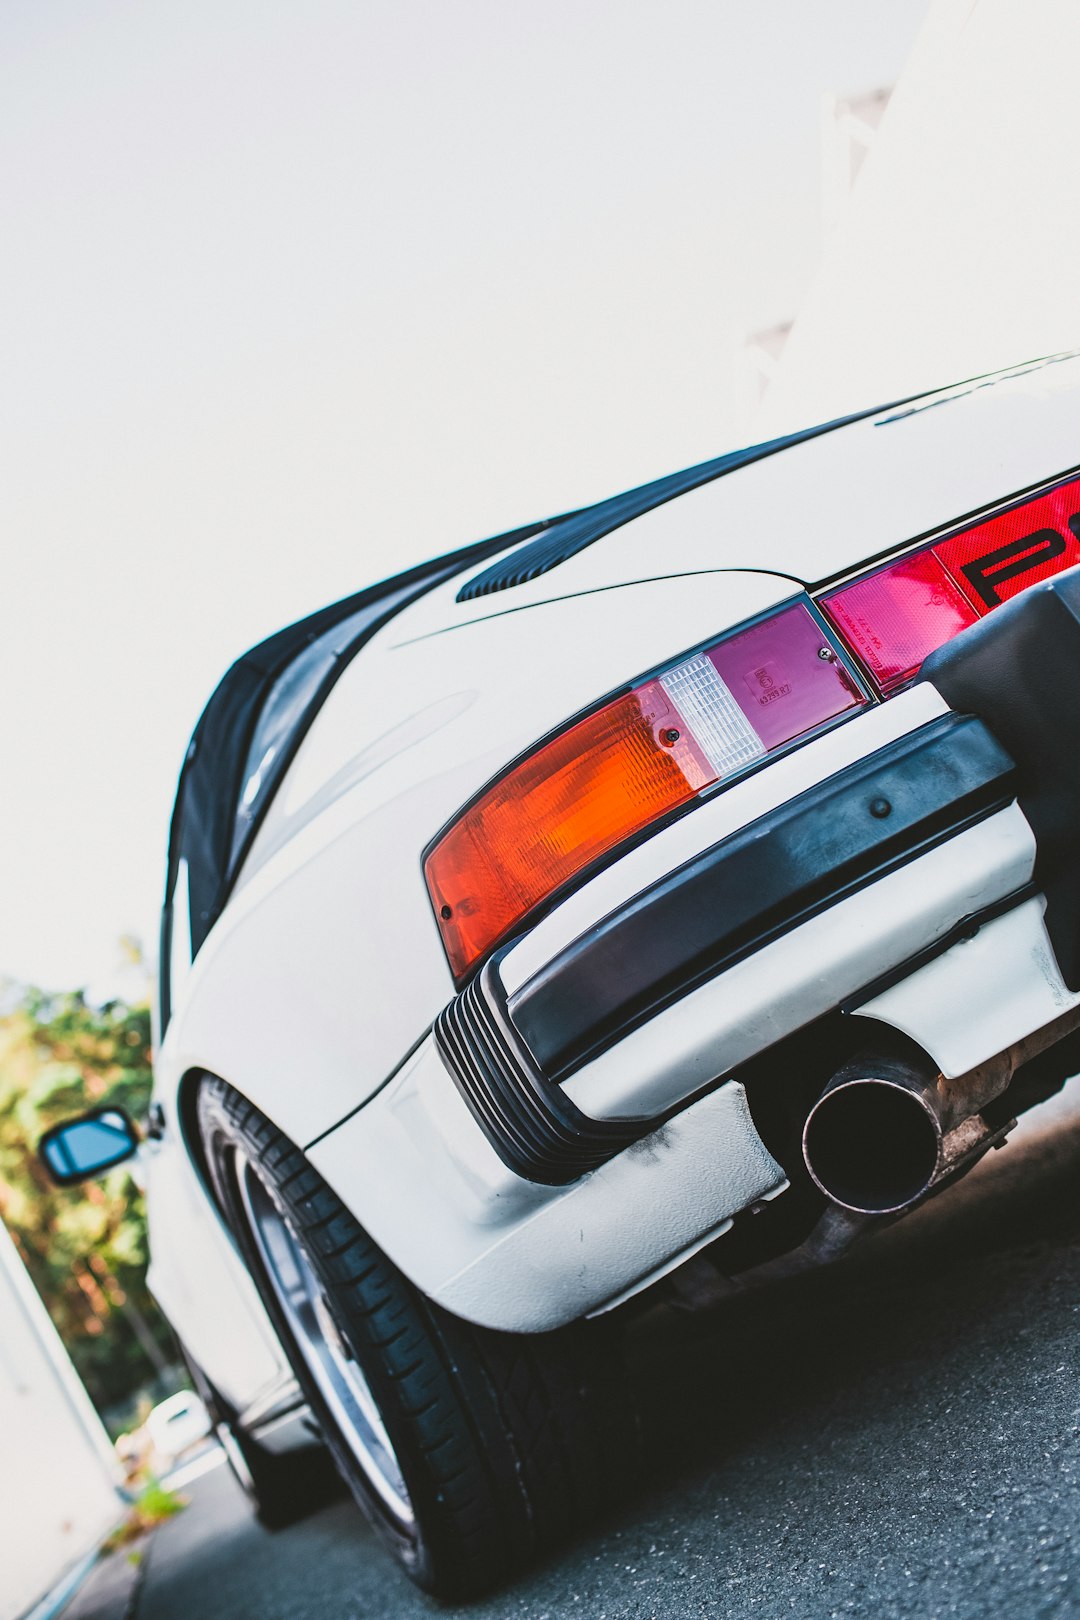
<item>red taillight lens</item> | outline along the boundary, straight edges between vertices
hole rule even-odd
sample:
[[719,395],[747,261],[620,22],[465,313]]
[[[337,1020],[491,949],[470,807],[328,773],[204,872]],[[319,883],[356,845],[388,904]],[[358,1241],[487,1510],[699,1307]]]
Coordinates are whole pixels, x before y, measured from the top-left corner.
[[822,605],[846,641],[859,653],[882,693],[887,694],[912,677],[928,654],[979,618],[933,552],[924,552],[849,586],[823,600]]
[[888,695],[914,676],[927,655],[1005,600],[1045,578],[1080,563],[1080,479],[1072,479],[1038,497],[933,544],[822,598],[821,605],[847,643],[860,655],[882,695]]
[[866,700],[808,608],[797,604],[684,660],[594,712],[536,750],[489,787],[441,837],[424,863],[427,882],[453,972],[460,976],[542,902],[599,858],[717,781]]

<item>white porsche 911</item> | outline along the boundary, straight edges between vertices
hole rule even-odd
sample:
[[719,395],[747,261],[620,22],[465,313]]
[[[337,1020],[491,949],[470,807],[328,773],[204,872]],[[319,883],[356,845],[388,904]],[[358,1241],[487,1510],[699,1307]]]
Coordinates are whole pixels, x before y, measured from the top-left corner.
[[[289,1414],[308,1411],[348,1483],[408,1572],[427,1589],[454,1596],[491,1584],[578,1522],[632,1463],[634,1426],[620,1382],[618,1334],[627,1301],[701,1297],[835,1257],[851,1241],[945,1189],[1080,1066],[1080,362],[1061,357],[742,451],[416,568],[285,629],[233,665],[198,722],[181,778],[169,849],[155,1099],[143,1146],[153,1253],[151,1281],[263,1514],[277,1520],[305,1506],[312,1478],[287,1448]],[[52,1131],[41,1152],[60,1180],[76,1180],[134,1152],[136,1131],[116,1110],[97,1111]]]

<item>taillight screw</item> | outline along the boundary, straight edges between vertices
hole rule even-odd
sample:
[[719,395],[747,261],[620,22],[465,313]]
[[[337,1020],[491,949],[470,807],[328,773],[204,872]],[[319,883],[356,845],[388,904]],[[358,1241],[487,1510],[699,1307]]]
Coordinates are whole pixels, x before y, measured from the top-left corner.
[[440,915],[444,921],[448,921],[453,916],[452,907],[448,904],[443,904],[440,909]]
[[817,657],[824,661],[835,661],[836,655],[832,648],[828,646],[823,646],[818,649]]
[[661,734],[661,742],[666,746],[673,746],[679,739],[681,734],[678,729],[672,728],[664,730]]

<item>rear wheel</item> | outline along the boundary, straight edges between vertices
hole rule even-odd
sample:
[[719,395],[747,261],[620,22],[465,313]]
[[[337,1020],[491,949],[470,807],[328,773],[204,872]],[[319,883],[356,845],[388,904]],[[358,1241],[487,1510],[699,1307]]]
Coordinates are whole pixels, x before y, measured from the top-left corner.
[[617,1343],[604,1324],[578,1324],[551,1334],[523,1337],[484,1330],[451,1316],[418,1292],[378,1248],[298,1149],[252,1106],[221,1081],[209,1079],[199,1091],[199,1122],[214,1185],[339,1468],[370,1520],[412,1578],[429,1591],[452,1598],[482,1591],[580,1524],[624,1483],[636,1454],[636,1423],[626,1397]]

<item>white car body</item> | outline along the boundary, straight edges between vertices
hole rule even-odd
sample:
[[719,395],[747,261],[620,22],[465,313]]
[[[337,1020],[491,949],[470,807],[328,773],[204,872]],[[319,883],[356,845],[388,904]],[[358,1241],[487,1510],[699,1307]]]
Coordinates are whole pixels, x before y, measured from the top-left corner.
[[[964,1075],[1080,1005],[1062,978],[1033,881],[1036,836],[1015,800],[788,930],[661,1009],[572,1073],[566,1094],[595,1120],[665,1113],[663,1126],[576,1180],[547,1185],[517,1173],[498,1154],[449,1076],[431,1027],[457,993],[427,891],[420,856],[440,831],[508,763],[617,687],[817,585],[1065,475],[1080,461],[1080,360],[1067,358],[852,422],[733,470],[636,518],[529,582],[466,602],[455,598],[476,562],[402,607],[346,667],[310,726],[264,817],[227,902],[192,964],[174,935],[172,1013],[155,1062],[160,1137],[145,1147],[153,1290],[192,1355],[238,1411],[268,1400],[287,1372],[273,1329],[205,1184],[191,1140],[185,1092],[200,1074],[220,1076],[295,1142],[377,1243],[422,1292],[456,1315],[492,1328],[534,1334],[610,1308],[681,1265],[751,1208],[784,1197],[789,1177],[759,1133],[739,1079],[702,1087],[876,985],[851,1016],[915,1040],[946,1078]],[[950,713],[944,697],[926,681],[857,713],[712,795],[616,857],[524,929],[498,965],[505,993],[513,997],[570,946],[653,884],[790,799]],[[1002,904],[973,937],[926,955],[968,918]]]

